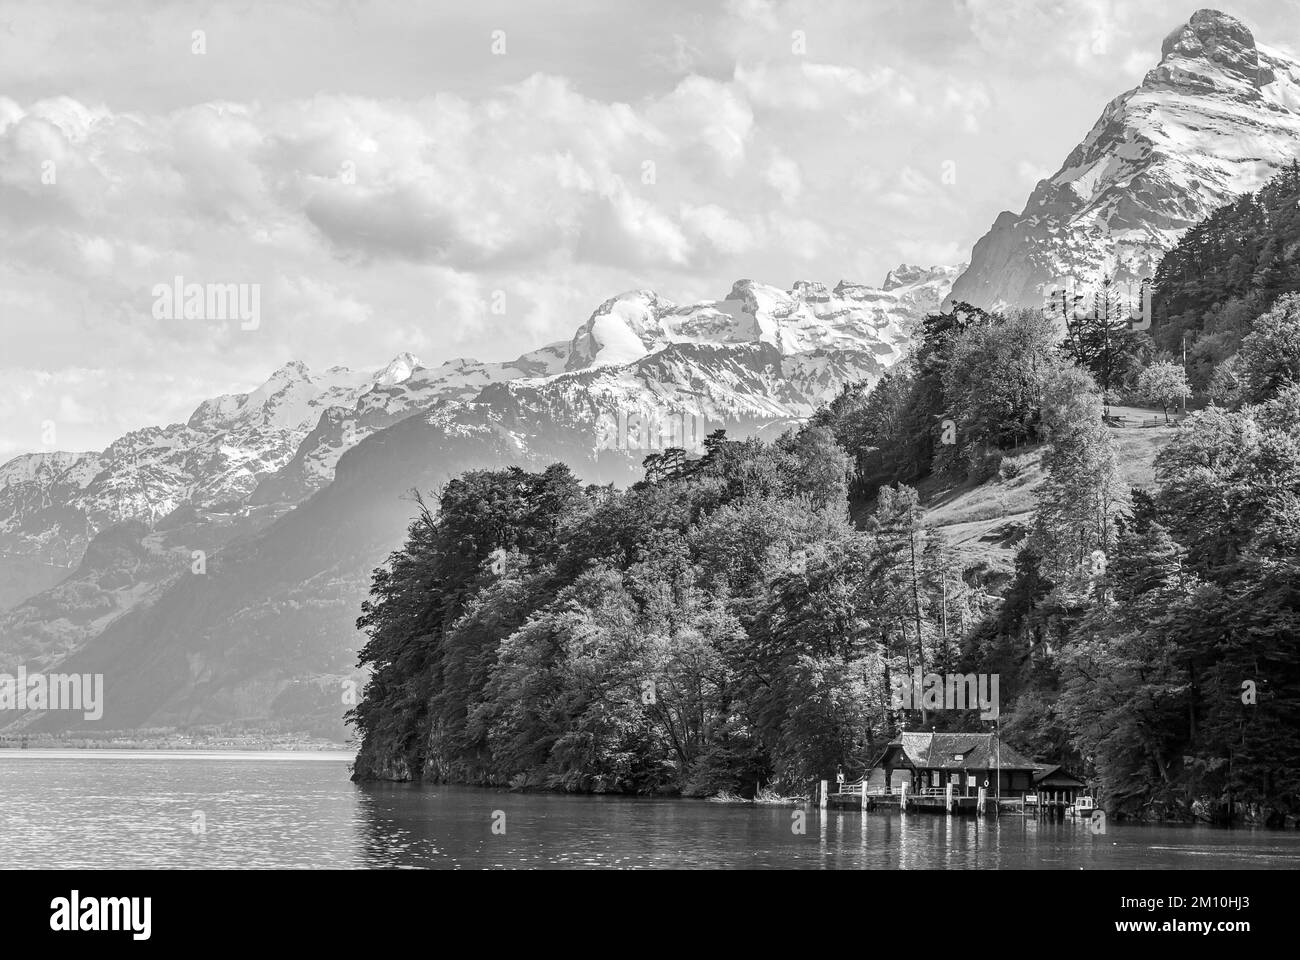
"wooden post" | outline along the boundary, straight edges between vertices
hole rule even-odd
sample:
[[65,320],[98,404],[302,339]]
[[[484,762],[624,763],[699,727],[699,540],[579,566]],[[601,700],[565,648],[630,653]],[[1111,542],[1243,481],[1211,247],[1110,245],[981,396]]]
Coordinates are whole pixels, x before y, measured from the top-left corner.
[[868,781],[866,776],[864,776],[860,790],[860,807],[862,811],[866,811],[868,808]]
[[947,813],[951,815],[954,810],[953,785],[950,778],[945,787],[945,805]]
[[978,788],[977,813],[981,816],[985,814],[986,802],[986,788],[982,787]]
[[908,803],[908,795],[909,783],[905,781],[901,786],[900,813],[906,812]]
[[819,807],[822,809],[826,809],[828,802],[828,781],[824,779],[820,781],[819,798]]

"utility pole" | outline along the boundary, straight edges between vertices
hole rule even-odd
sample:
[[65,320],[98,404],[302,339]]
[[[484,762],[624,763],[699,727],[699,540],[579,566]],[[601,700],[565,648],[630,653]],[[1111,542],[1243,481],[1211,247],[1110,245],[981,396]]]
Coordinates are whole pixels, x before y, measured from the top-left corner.
[[948,621],[947,610],[948,599],[947,590],[947,569],[945,564],[941,569],[942,598],[941,627],[945,671],[949,665]]
[[[918,653],[919,661],[923,677],[925,673],[925,655],[923,643],[922,621],[919,603],[919,592],[916,547],[916,529],[909,529],[909,541],[912,577],[912,589],[914,602],[915,622],[917,631]],[[923,699],[921,708],[923,724],[928,722],[928,711]],[[914,518],[909,517],[909,523],[914,522]]]
[[[1187,366],[1186,343],[1187,335],[1185,330],[1182,335],[1182,355],[1183,369],[1185,381],[1187,380]],[[1182,397],[1181,411],[1184,416],[1186,415],[1186,392],[1183,392]]]

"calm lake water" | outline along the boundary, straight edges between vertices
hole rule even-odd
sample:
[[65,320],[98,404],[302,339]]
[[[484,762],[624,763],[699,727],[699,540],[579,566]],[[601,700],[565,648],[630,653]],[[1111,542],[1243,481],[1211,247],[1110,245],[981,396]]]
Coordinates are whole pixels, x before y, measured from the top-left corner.
[[[349,754],[330,754],[0,750],[0,868],[279,867],[541,868],[545,867],[864,868],[1216,869],[1226,867],[1300,869],[1300,833],[1203,827],[1111,824],[1106,835],[1092,835],[1084,822],[1046,823],[1014,816],[991,822],[932,815],[806,809],[806,834],[794,834],[791,808],[686,801],[520,794],[461,787],[352,784],[348,779]],[[505,835],[492,833],[499,813],[504,813]]]

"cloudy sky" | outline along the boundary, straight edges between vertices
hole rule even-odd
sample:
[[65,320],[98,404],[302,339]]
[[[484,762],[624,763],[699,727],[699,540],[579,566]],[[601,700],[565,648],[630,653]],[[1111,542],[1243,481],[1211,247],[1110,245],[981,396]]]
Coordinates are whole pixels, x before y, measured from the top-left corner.
[[[786,287],[796,279],[878,283],[893,265],[961,263],[1001,209],[1021,209],[1036,180],[1054,172],[1109,102],[1158,62],[1161,39],[1196,8],[1169,0],[730,0],[621,0],[410,2],[159,3],[149,0],[77,5],[52,0],[0,0],[0,458],[42,447],[42,426],[55,424],[59,449],[99,449],[130,428],[185,419],[201,398],[254,387],[283,362],[377,368],[404,350],[432,365],[457,356],[502,360],[571,334],[599,302],[621,291],[645,286],[678,301],[721,297],[743,276]],[[261,324],[155,317],[153,288],[180,276],[187,282],[260,284]],[[1300,1],[1237,0],[1226,10],[1246,21],[1263,44],[1300,48]]]

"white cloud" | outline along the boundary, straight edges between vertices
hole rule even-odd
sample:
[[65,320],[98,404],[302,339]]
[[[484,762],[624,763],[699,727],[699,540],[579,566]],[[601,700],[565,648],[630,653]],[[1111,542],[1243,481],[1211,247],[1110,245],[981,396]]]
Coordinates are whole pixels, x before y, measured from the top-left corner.
[[883,107],[902,96],[906,87],[892,69],[881,66],[865,71],[852,66],[813,62],[797,58],[770,62],[744,63],[738,65],[735,72],[735,85],[757,108],[771,110],[827,111],[852,109],[873,98]]
[[696,236],[711,246],[716,252],[728,255],[742,254],[752,248],[756,239],[752,229],[717,204],[698,206],[683,203],[680,213],[680,219],[686,231]]
[[684,79],[669,95],[650,105],[645,117],[656,126],[660,143],[688,163],[692,173],[707,174],[715,171],[726,177],[735,176],[743,162],[754,125],[754,115],[749,102],[734,86],[695,75]]
[[988,111],[991,105],[990,95],[983,85],[978,83],[962,85],[952,83],[947,86],[944,95],[944,107],[946,111],[957,114],[960,118],[963,129],[969,133],[979,132],[981,115]]
[[1053,171],[1042,165],[1025,160],[1019,162],[1016,167],[1017,174],[1026,184],[1031,191],[1039,182],[1052,176]]
[[[1169,0],[1139,6],[1108,0],[936,0],[921,13],[909,0],[734,0],[726,4],[580,4],[571,10],[497,0],[468,6],[456,16],[391,0],[231,6],[125,0],[83,11],[64,0],[9,0],[15,43],[0,31],[0,450],[34,443],[33,423],[63,408],[94,421],[69,425],[68,446],[103,446],[126,427],[185,418],[201,397],[254,385],[285,360],[372,367],[407,349],[433,363],[454,354],[501,360],[570,334],[598,303],[621,290],[648,286],[675,300],[722,295],[739,276],[783,284],[798,278],[876,282],[897,262],[964,259],[1000,209],[1021,207],[1033,181],[1070,152],[1107,102],[1158,61],[1160,39],[1191,11]],[[231,324],[155,321],[150,314],[151,286],[174,277],[263,284],[265,323],[255,332]],[[1238,0],[1262,42],[1285,42],[1289,12],[1274,0]],[[201,14],[210,40],[206,59],[189,54],[189,33]],[[492,57],[486,38],[498,25],[509,32],[510,56]],[[497,290],[507,293],[505,316],[483,308]],[[806,31],[807,55],[791,51],[791,31]],[[947,161],[960,163],[956,185],[941,182]]]
[[1125,5],[1114,0],[1046,0],[965,0],[972,32],[987,53],[996,58],[1016,58],[1020,66],[1038,69],[1054,63],[1067,62],[1076,67],[1084,67],[1112,52],[1123,33],[1123,25],[1129,18]]
[[775,150],[764,173],[766,182],[778,193],[786,204],[792,204],[799,198],[803,187],[799,165],[793,160]]

